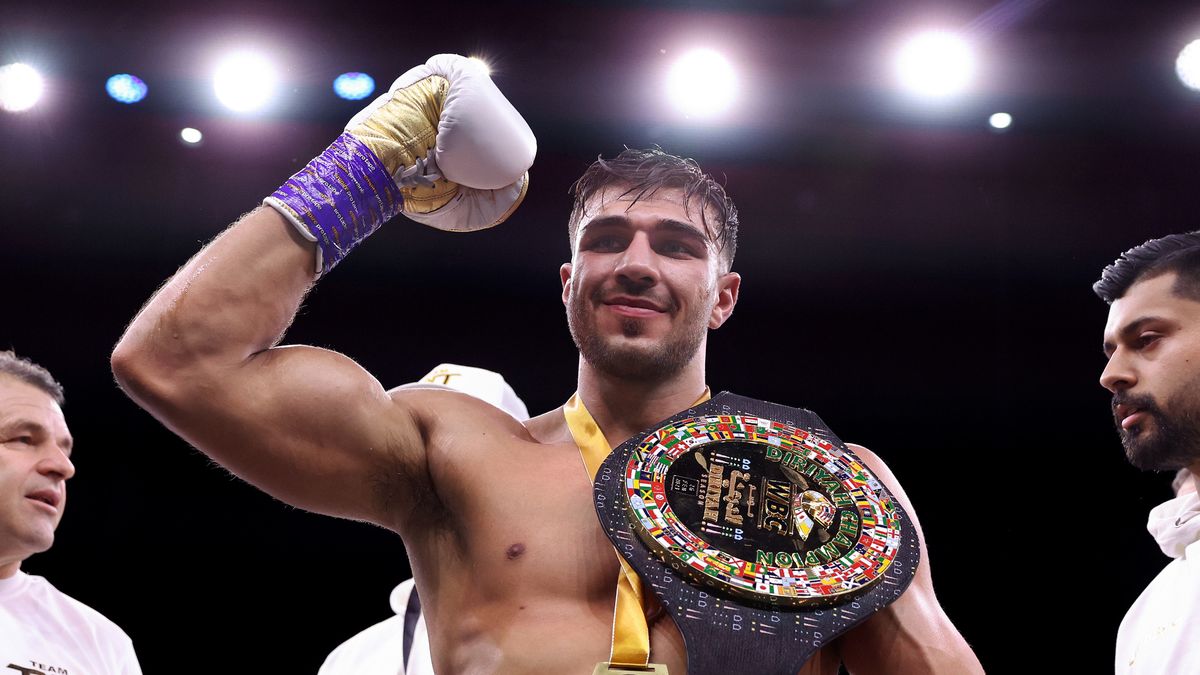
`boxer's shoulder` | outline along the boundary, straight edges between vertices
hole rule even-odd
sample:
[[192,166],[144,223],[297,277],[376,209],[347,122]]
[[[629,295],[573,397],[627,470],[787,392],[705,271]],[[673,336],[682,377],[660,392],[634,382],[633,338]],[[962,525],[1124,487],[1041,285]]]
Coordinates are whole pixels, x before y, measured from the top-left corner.
[[852,451],[855,455],[866,463],[868,467],[874,470],[878,468],[886,471],[890,474],[886,464],[877,454],[866,447],[855,443],[845,443],[846,447]]
[[522,423],[503,410],[482,399],[447,387],[435,385],[406,385],[389,391],[388,395],[394,403],[395,414],[409,418],[420,427],[422,433],[450,433],[486,430],[504,430],[509,433],[526,436]]
[[574,445],[574,441],[566,424],[562,406],[526,420],[524,424],[531,437],[535,442],[546,445],[563,444],[569,444]]
[[[408,437],[421,445],[423,452],[416,455],[424,464],[436,484],[450,479],[453,483],[468,482],[482,470],[500,470],[507,466],[517,470],[526,463],[544,461],[546,448],[557,445],[568,445],[573,452],[575,447],[562,421],[561,409],[521,422],[504,410],[476,397],[443,387],[416,387],[406,386],[388,392],[393,401],[394,427],[411,429]],[[461,474],[464,460],[473,469]],[[437,489],[450,487],[441,483]]]
[[899,497],[906,508],[910,508],[907,498],[897,478],[883,459],[876,453],[862,445],[851,443],[845,444],[889,489]]
[[861,445],[846,442],[847,447],[863,462],[900,502],[913,519],[914,528],[920,533],[921,529],[913,506],[909,498],[899,480],[886,463],[878,454]]

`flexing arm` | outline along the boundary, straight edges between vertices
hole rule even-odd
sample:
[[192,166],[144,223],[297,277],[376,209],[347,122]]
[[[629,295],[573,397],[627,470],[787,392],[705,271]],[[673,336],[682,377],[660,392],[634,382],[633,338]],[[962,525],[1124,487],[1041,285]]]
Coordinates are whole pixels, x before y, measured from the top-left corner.
[[922,675],[938,674],[961,675],[984,672],[976,656],[945,613],[935,597],[927,552],[915,510],[896,478],[879,457],[864,447],[851,444],[851,448],[892,492],[912,519],[914,528],[921,539],[920,552],[921,560],[912,583],[899,599],[839,639],[837,643],[844,663],[851,674]]
[[112,364],[120,385],[164,424],[236,474],[274,496],[305,509],[397,526],[382,494],[393,494],[395,485],[381,485],[380,477],[426,476],[421,419],[351,360],[334,352],[308,347],[276,347],[318,272],[327,272],[355,245],[397,212],[442,229],[474,230],[501,222],[523,197],[533,146],[532,133],[490,81],[460,57],[440,56],[400,77],[390,90],[353,119],[340,139],[267,199],[271,207],[252,212],[206,247],[163,286],[135,318],[113,353]]
[[380,384],[345,356],[309,347],[273,347],[293,318],[313,279],[314,245],[303,240],[275,209],[263,208],[248,215],[196,255],[160,289],[132,322],[113,354],[112,365],[122,387],[139,403],[174,431],[239,476],[284,501],[306,509],[337,515],[365,518],[375,513],[364,479],[383,461],[420,461],[412,422],[390,410],[390,400]]

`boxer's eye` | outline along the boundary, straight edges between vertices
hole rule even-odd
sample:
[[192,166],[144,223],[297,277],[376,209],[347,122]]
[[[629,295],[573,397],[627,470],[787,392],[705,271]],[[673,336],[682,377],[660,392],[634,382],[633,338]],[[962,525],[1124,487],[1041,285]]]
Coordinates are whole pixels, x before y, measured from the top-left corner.
[[622,240],[614,235],[599,235],[589,240],[586,244],[586,249],[604,252],[621,250],[624,245]]
[[690,257],[696,255],[692,248],[683,242],[677,241],[669,241],[661,244],[658,247],[659,252],[665,255],[676,257]]
[[1139,350],[1145,350],[1154,346],[1162,336],[1162,334],[1154,332],[1147,332],[1139,335],[1134,342],[1135,347]]

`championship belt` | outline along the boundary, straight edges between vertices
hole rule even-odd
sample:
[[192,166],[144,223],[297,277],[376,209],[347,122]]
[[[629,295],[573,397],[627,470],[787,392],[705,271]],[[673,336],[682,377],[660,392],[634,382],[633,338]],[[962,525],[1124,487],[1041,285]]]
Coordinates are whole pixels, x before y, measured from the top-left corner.
[[656,594],[685,637],[690,675],[732,673],[794,675],[816,651],[897,599],[913,579],[919,560],[919,541],[911,520],[885,486],[811,411],[763,402],[724,392],[622,443],[601,465],[594,482],[595,506],[602,525],[615,547]]

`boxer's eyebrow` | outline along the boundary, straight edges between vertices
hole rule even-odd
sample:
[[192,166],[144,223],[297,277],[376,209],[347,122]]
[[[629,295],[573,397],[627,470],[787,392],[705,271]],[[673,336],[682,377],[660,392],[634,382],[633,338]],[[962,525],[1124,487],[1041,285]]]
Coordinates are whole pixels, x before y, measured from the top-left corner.
[[[706,239],[703,231],[692,223],[670,218],[661,218],[656,220],[656,226],[681,233],[690,233],[702,239]],[[581,230],[585,229],[614,226],[629,226],[632,220],[623,214],[608,214],[588,221],[581,226]]]
[[[1155,316],[1143,316],[1127,324],[1117,331],[1119,338],[1124,341],[1131,341],[1136,335],[1138,331],[1148,323],[1161,321],[1165,320],[1161,317]],[[1111,340],[1105,340],[1103,344],[1103,351],[1106,358],[1110,358],[1115,351],[1117,346],[1115,342]]]
[[629,219],[622,215],[607,215],[598,217],[583,224],[579,231],[583,232],[589,229],[598,228],[622,226],[627,226],[629,223]]
[[665,218],[658,221],[658,227],[682,235],[694,237],[701,241],[708,241],[708,237],[697,227],[690,223],[673,219]]

